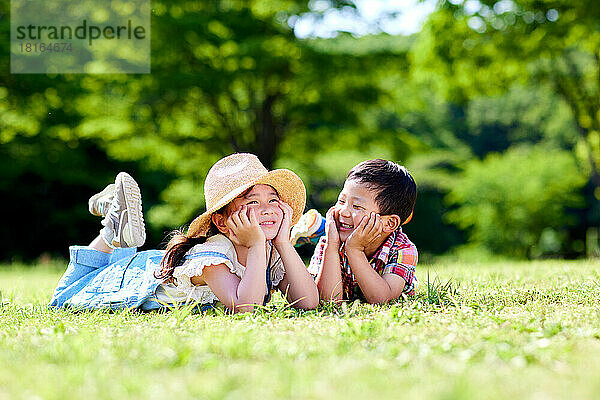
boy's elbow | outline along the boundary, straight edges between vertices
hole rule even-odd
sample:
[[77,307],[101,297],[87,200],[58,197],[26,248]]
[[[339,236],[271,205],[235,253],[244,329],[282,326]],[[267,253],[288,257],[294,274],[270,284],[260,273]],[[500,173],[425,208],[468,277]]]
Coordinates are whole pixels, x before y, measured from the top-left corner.
[[319,299],[327,302],[331,302],[338,303],[342,301],[342,296],[341,292],[337,293],[332,293],[320,292],[319,297]]
[[377,304],[381,305],[385,304],[389,301],[391,301],[386,298],[372,298],[370,299],[368,298],[366,299],[369,304]]
[[329,286],[322,284],[317,283],[318,293],[318,300],[323,300],[329,302],[333,302],[337,303],[342,301],[342,292],[338,288],[341,284],[341,282],[337,282],[339,283],[331,290]]
[[370,296],[365,296],[366,301],[370,304],[379,304],[381,305],[386,304],[398,298],[399,296],[395,297],[391,294],[376,294],[378,295]]
[[366,301],[370,304],[385,304],[391,301],[398,299],[402,295],[402,291],[404,288],[404,284],[400,287],[393,287],[386,281],[384,286],[376,290],[373,290],[369,293],[363,292]]

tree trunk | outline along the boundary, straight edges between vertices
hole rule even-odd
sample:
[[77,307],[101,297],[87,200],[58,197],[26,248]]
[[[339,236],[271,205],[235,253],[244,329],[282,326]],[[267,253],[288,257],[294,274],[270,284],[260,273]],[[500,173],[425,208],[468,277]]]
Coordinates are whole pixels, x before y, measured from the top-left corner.
[[260,109],[257,114],[257,123],[255,127],[256,131],[255,134],[256,140],[253,145],[255,154],[258,156],[267,169],[272,169],[280,139],[280,128],[273,115],[273,106],[279,94],[268,95],[262,104]]

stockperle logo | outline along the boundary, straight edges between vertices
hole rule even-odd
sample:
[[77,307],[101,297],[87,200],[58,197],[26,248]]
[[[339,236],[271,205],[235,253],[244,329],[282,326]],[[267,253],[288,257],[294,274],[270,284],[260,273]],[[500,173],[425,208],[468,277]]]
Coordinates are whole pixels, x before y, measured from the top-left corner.
[[11,0],[11,73],[150,73],[150,0],[96,0],[92,1],[40,0]]

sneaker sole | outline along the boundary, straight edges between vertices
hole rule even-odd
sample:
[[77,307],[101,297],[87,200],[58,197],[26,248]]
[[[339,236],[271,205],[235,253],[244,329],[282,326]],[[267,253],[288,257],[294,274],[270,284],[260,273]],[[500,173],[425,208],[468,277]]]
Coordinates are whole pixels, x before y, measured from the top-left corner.
[[130,175],[124,172],[122,172],[117,175],[116,182],[122,185],[126,205],[128,212],[128,220],[129,236],[132,240],[132,243],[125,243],[130,247],[141,247],[145,242],[146,235],[145,232],[145,227],[142,210],[141,192],[137,183]]

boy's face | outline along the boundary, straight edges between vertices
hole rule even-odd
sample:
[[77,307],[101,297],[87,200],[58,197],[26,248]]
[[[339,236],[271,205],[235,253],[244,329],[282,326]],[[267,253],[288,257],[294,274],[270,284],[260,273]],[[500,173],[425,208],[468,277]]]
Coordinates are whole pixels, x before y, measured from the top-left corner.
[[379,213],[380,209],[375,200],[377,193],[369,189],[365,185],[353,180],[346,180],[343,188],[339,195],[335,207],[338,212],[336,214],[336,222],[341,242],[345,242],[346,240],[358,225],[363,217],[368,215],[372,212]]

